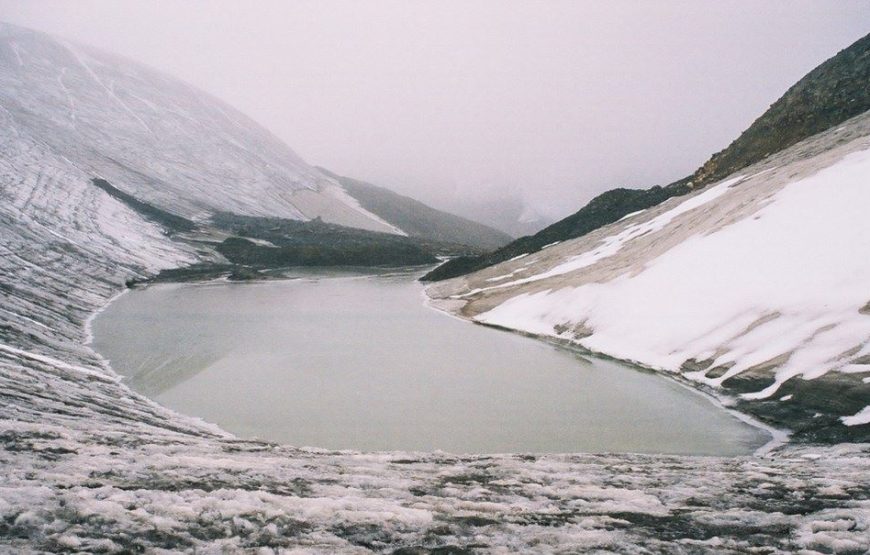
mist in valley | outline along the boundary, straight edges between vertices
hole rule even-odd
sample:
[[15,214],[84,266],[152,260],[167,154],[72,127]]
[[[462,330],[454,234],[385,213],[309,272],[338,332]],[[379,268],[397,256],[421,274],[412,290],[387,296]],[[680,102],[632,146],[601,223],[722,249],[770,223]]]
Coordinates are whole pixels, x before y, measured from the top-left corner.
[[275,133],[311,164],[396,190],[438,207],[498,227],[518,237],[573,212],[598,193],[619,186],[644,188],[682,178],[736,137],[799,77],[866,32],[870,6],[864,1],[818,2],[729,1],[712,3],[685,2],[437,2],[188,2],[30,2],[0,0],[0,19],[55,34],[138,60],[182,79],[235,106]]

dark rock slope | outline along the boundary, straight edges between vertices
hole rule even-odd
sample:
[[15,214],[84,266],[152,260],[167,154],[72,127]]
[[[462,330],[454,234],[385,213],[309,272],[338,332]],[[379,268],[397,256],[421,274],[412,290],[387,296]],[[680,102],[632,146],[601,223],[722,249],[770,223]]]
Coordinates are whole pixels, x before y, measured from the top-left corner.
[[486,255],[461,257],[451,260],[424,276],[424,280],[437,281],[470,273],[525,253],[534,252],[551,243],[578,237],[618,220],[629,213],[654,206],[674,196],[683,195],[720,179],[870,109],[870,35],[867,35],[811,71],[793,86],[727,148],[716,154],[692,175],[665,186],[646,190],[616,189],[602,193],[579,211],[533,235],[521,238]]
[[487,250],[498,248],[510,242],[512,237],[505,233],[479,223],[445,212],[433,208],[412,198],[398,194],[388,189],[350,178],[337,175],[323,168],[317,168],[322,172],[338,181],[347,192],[358,201],[363,208],[404,231],[412,237],[419,237],[441,242],[461,244]]
[[794,85],[728,147],[711,157],[692,177],[694,183],[704,185],[722,178],[802,140],[839,124],[870,109],[870,35],[867,35],[814,69]]

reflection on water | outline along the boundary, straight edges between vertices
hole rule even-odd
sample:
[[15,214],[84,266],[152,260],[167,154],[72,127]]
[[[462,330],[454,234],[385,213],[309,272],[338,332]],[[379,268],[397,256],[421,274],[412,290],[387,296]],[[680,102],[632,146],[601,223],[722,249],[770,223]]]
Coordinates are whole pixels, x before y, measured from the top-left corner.
[[748,453],[768,438],[695,393],[671,381],[612,361],[584,358],[536,340],[465,323],[423,307],[420,286],[411,275],[317,277],[309,274],[295,280],[250,284],[200,284],[154,286],[121,297],[94,321],[95,346],[133,388],[176,410],[215,422],[232,432],[297,445],[374,450],[442,450],[454,452],[547,452],[614,451],[720,454]]

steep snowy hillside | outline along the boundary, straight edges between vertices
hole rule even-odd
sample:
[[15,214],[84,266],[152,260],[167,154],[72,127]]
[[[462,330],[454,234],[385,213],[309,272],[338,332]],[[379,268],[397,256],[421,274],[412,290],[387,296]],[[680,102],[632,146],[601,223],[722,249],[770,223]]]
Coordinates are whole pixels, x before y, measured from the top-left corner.
[[173,213],[200,221],[219,211],[260,216],[272,216],[305,220],[319,217],[329,222],[376,231],[401,232],[362,208],[339,185],[304,162],[282,142],[238,111],[178,80],[128,60],[27,29],[0,23],[0,108],[4,115],[5,132],[30,137],[74,166],[88,179],[100,176],[125,193]]
[[794,426],[802,439],[870,439],[870,223],[866,209],[870,200],[870,116],[869,112],[689,196],[672,199],[656,207],[633,214],[589,234],[431,288],[429,293],[448,301],[446,305],[475,321],[568,341],[588,349],[675,373],[692,382],[738,395],[743,408],[785,427]]

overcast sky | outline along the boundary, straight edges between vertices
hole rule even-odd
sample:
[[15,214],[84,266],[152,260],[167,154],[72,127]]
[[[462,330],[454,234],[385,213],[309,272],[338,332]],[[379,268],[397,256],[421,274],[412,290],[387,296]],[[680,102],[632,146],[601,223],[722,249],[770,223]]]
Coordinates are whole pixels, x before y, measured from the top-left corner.
[[725,146],[807,71],[870,31],[870,2],[865,0],[789,1],[762,0],[587,2],[365,2],[359,1],[157,2],[0,0],[0,19],[58,34],[133,58],[181,78],[225,100],[271,129],[309,162],[402,191],[447,208],[463,197],[519,195],[551,217],[568,215],[597,193],[616,186],[646,187],[668,183],[691,172],[711,154]]

